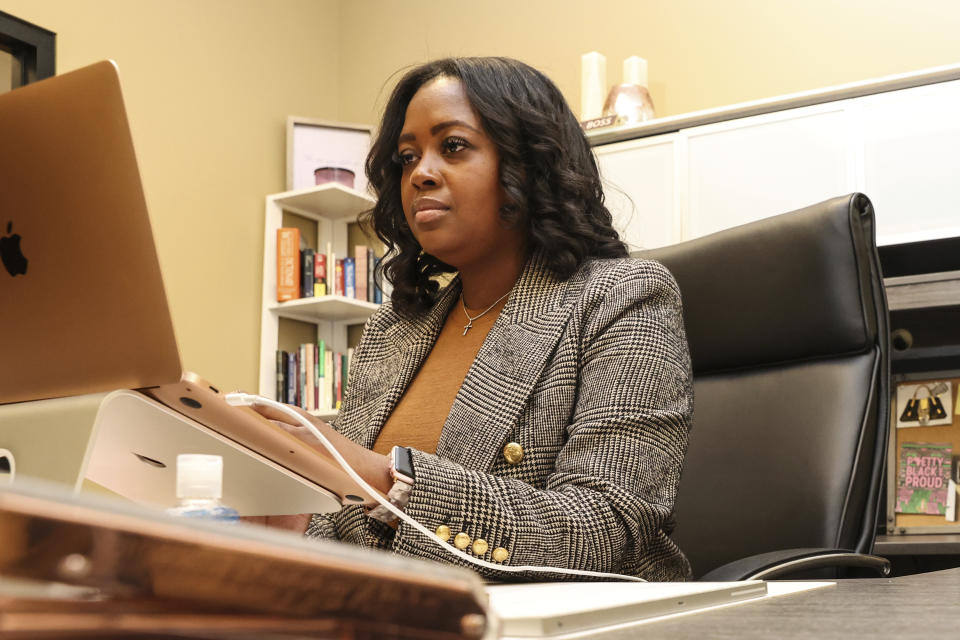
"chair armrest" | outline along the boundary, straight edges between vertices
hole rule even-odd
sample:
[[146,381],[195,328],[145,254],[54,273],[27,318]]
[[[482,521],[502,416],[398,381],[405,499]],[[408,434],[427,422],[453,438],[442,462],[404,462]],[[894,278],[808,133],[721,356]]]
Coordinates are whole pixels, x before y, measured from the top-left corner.
[[799,571],[822,568],[843,566],[875,569],[880,576],[888,576],[890,572],[890,561],[877,556],[857,553],[849,550],[838,549],[801,548],[775,551],[759,554],[731,562],[714,569],[697,580],[704,581],[729,581],[759,579],[774,579]]

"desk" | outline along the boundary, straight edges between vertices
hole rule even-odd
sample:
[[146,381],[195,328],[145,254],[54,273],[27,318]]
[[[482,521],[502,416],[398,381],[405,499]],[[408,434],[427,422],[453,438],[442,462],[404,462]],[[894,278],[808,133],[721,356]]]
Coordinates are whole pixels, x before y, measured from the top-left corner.
[[960,568],[890,579],[842,580],[834,587],[728,607],[592,635],[591,639],[613,640],[641,638],[668,638],[678,640],[728,639],[732,640],[765,638],[819,640],[862,638],[876,638],[929,640],[936,637],[950,638],[960,636]]

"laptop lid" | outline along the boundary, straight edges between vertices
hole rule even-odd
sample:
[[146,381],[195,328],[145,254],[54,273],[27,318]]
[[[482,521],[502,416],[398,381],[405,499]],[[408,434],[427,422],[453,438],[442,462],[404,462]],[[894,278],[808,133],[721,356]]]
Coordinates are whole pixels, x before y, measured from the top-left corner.
[[115,64],[105,61],[0,95],[0,350],[0,404],[87,394],[121,388],[140,388],[178,381],[182,372]]
[[[8,231],[0,240],[0,403],[21,403],[0,408],[0,448],[10,449],[24,475],[60,480],[78,487],[92,459],[94,474],[104,487],[133,499],[156,503],[173,486],[142,463],[142,456],[163,459],[170,469],[176,454],[206,451],[198,443],[223,448],[217,434],[237,444],[226,453],[242,453],[260,464],[264,458],[285,478],[272,478],[271,491],[303,495],[313,512],[333,511],[343,504],[373,504],[374,500],[329,458],[246,407],[229,407],[218,388],[192,373],[182,371],[159,268],[115,64],[106,61],[0,95],[0,224]],[[79,396],[118,389],[138,389],[169,410],[161,423],[153,420],[157,407],[140,404],[111,428],[93,429],[94,417],[105,413],[104,404],[89,405]],[[303,504],[279,505],[269,492],[252,492],[242,505],[248,513],[269,514],[271,508],[291,509]],[[66,444],[75,454],[68,464],[57,465],[51,453]],[[143,449],[144,433],[153,428],[162,436],[148,452]],[[186,417],[181,424],[168,420],[177,413]],[[160,484],[130,490],[138,482]],[[302,493],[304,485],[311,485],[314,496]],[[63,397],[63,403],[38,402]]]

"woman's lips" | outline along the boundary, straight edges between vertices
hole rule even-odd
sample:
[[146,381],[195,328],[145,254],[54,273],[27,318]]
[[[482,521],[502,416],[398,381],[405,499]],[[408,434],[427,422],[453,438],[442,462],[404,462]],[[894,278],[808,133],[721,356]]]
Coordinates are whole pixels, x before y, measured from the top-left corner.
[[421,208],[414,215],[416,225],[428,225],[437,221],[443,217],[449,210],[448,208]]

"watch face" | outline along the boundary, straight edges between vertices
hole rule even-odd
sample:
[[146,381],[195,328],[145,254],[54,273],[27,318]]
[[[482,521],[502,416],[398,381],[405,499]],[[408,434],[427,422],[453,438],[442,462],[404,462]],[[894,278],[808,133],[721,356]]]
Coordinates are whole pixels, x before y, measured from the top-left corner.
[[414,478],[414,473],[412,461],[412,457],[410,449],[406,447],[395,447],[393,451],[394,457],[394,467],[397,473],[412,479]]

